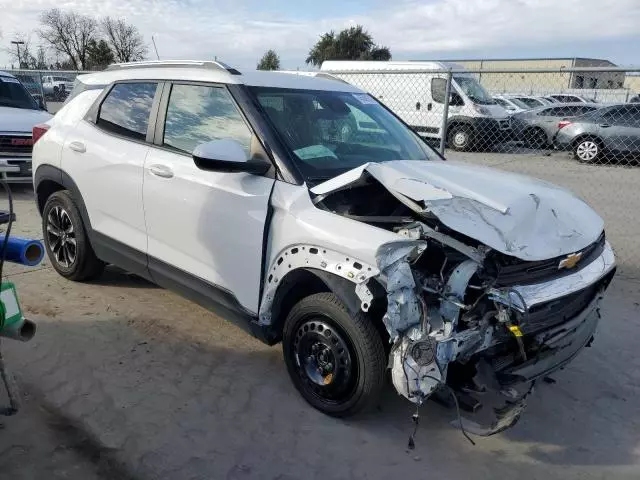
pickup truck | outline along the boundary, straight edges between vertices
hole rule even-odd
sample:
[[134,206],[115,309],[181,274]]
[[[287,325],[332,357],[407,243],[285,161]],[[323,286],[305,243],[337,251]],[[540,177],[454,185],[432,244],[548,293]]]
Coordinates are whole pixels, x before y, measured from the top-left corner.
[[67,77],[48,75],[42,76],[42,85],[45,96],[61,101],[65,99],[73,89],[73,81]]
[[32,135],[32,129],[34,125],[50,119],[51,115],[45,111],[43,106],[37,102],[16,77],[0,70],[0,178],[10,182],[31,183],[32,179],[31,170],[31,157],[33,144]]

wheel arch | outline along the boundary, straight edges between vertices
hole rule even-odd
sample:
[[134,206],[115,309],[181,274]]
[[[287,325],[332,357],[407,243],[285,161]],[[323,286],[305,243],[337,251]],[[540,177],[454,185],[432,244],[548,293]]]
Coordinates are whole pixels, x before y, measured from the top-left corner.
[[69,190],[80,212],[85,227],[91,230],[91,225],[88,213],[81,193],[78,187],[71,177],[65,172],[59,168],[47,164],[39,166],[34,174],[34,187],[38,209],[40,214],[42,214],[43,208],[49,196],[59,190]]
[[597,143],[600,148],[603,148],[604,144],[603,140],[596,134],[590,133],[582,133],[572,140],[571,145],[572,149],[575,149],[579,143],[585,140],[592,140]]
[[[361,310],[362,301],[356,292],[356,284],[351,281],[336,274],[313,268],[303,268],[290,271],[280,280],[279,285],[274,295],[270,310],[272,322],[271,327],[278,337],[277,341],[281,340],[284,323],[293,306],[305,297],[318,293],[327,292],[333,293],[346,307],[351,316]],[[381,320],[387,307],[385,290],[375,279],[371,278],[366,283],[372,293],[373,299],[367,313],[372,319],[381,333],[388,334]]]

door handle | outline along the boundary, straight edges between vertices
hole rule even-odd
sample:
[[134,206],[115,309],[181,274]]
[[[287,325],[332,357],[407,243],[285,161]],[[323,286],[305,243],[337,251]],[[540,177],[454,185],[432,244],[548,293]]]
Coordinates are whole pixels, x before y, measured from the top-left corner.
[[149,167],[150,173],[156,176],[163,178],[172,178],[174,175],[173,171],[165,165],[154,164]]
[[599,126],[602,128],[608,128],[612,125],[608,124],[600,124]]
[[69,144],[69,148],[74,151],[80,153],[85,153],[86,151],[86,147],[84,143],[78,141],[74,141]]

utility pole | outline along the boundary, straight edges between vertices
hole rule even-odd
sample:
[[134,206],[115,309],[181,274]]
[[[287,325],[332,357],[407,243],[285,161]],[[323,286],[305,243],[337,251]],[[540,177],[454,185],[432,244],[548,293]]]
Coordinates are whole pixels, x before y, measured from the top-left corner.
[[11,41],[11,45],[12,44],[16,45],[18,61],[18,69],[21,69],[22,67],[20,53],[20,45],[24,45],[26,43],[23,41],[13,40],[15,41]]

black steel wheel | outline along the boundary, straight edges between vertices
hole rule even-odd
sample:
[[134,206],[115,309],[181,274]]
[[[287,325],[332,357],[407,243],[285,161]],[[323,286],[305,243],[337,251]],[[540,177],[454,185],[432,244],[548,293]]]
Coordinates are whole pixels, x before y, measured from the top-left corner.
[[95,255],[91,246],[83,223],[77,207],[68,191],[59,191],[52,194],[47,200],[42,212],[42,224],[45,248],[52,265],[59,274],[71,280],[81,281],[97,277],[103,272],[104,264]]
[[384,381],[384,373],[386,362],[384,350],[380,335],[368,317],[362,311],[351,317],[344,306],[332,293],[321,293],[305,298],[293,307],[285,323],[283,339],[283,349],[286,366],[295,386],[306,400],[317,409],[332,416],[349,416],[372,404],[377,400]]

